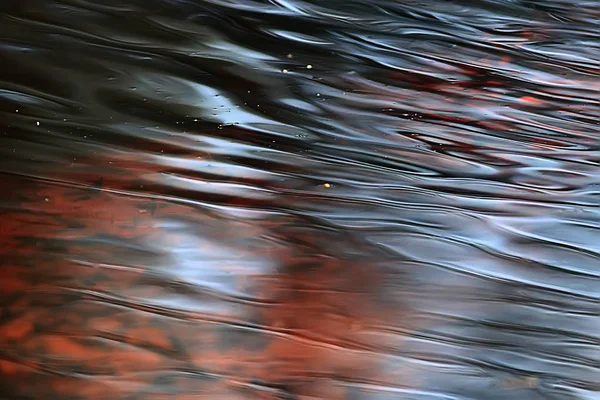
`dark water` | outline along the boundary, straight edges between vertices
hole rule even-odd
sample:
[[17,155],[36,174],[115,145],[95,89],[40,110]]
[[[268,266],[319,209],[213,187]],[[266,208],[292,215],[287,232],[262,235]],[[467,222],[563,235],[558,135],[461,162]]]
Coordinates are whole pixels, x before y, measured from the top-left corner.
[[519,399],[600,399],[600,1],[522,1],[160,0],[93,1],[3,0],[0,4],[0,377],[1,399]]

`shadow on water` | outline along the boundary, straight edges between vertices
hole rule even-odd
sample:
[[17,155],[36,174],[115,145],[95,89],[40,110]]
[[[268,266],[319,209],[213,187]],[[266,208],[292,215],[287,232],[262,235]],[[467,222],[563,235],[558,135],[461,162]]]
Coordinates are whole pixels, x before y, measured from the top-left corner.
[[313,399],[597,399],[600,391],[600,130],[599,1],[432,1],[162,0],[146,1],[24,0],[0,4],[0,264],[0,381],[3,399]]

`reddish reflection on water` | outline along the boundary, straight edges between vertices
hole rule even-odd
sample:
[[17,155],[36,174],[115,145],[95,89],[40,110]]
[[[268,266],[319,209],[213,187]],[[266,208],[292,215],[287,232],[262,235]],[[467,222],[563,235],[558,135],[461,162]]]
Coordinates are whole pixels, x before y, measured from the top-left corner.
[[[3,384],[22,398],[168,398],[286,398],[290,396],[314,396],[333,399],[348,398],[350,389],[343,382],[361,383],[355,390],[371,387],[407,387],[417,381],[407,370],[386,367],[386,355],[402,348],[388,327],[396,320],[395,329],[408,328],[416,318],[402,310],[402,301],[384,288],[395,276],[376,264],[377,256],[341,259],[337,248],[352,240],[331,232],[316,230],[298,218],[250,212],[229,216],[222,210],[211,215],[195,207],[166,200],[149,200],[120,193],[115,187],[106,192],[100,187],[80,187],[9,178],[5,185],[10,188],[12,209],[2,216],[2,257],[6,261],[2,273],[0,341],[3,349],[0,362]],[[187,230],[192,224],[206,234],[205,243],[193,242]],[[124,179],[132,172],[126,166],[122,171]],[[194,274],[189,268],[203,269]]]

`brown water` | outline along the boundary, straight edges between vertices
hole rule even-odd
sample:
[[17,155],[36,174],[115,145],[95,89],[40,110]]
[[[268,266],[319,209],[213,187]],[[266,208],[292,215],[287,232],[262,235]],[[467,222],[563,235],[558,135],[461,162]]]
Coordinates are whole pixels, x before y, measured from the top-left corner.
[[6,0],[0,3],[0,378],[1,399],[441,399],[600,399],[600,1],[521,1],[144,0],[106,1],[64,0]]

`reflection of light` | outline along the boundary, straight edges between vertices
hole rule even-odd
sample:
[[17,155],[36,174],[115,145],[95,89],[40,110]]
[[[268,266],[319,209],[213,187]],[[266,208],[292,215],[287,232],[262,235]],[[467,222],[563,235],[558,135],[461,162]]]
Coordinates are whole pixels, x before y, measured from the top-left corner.
[[276,193],[270,190],[260,188],[255,186],[242,184],[223,182],[218,182],[207,180],[203,180],[170,174],[162,173],[164,174],[154,176],[156,182],[169,186],[171,188],[177,188],[194,191],[199,193],[216,194],[230,196],[234,196],[238,198],[261,200],[273,199]]
[[[224,125],[228,125],[235,124],[242,128],[273,135],[291,137],[305,137],[309,132],[303,129],[290,125],[281,123],[275,120],[265,118],[257,114],[244,109],[240,106],[236,105],[226,96],[215,89],[208,86],[187,81],[187,84],[194,89],[199,99],[202,106],[201,115],[204,119],[214,121]],[[196,106],[200,105],[196,102]]]
[[[275,61],[276,58],[260,52],[255,51],[230,43],[223,41],[213,41],[207,45],[212,49],[221,50],[225,55],[234,56],[236,59],[241,60],[241,64],[248,65],[249,60],[271,61]],[[191,56],[197,56],[201,55],[205,58],[209,54],[196,53],[192,53]],[[264,65],[253,65],[256,67],[264,67]]]
[[[208,222],[202,227],[192,222],[165,219],[157,223],[156,227],[160,229],[162,238],[154,240],[153,247],[164,255],[162,266],[154,268],[154,272],[162,276],[164,280],[173,282],[190,288],[199,295],[186,292],[173,292],[147,300],[154,304],[183,310],[196,311],[217,307],[222,311],[229,307],[219,301],[211,301],[207,303],[207,298],[201,294],[211,294],[216,298],[224,297],[251,298],[257,293],[248,293],[243,286],[244,281],[250,282],[275,271],[276,260],[269,258],[271,243],[266,240],[260,240],[239,228],[234,230],[226,220]],[[257,246],[262,248],[250,251]],[[253,235],[255,230],[253,225]]]
[[199,84],[189,81],[184,82],[193,89],[198,97],[196,101],[196,106],[202,105],[201,113],[203,118],[220,123],[232,123],[237,122],[241,124],[250,124],[254,123],[271,124],[279,124],[277,122],[267,119],[243,109],[217,90],[208,86]]

